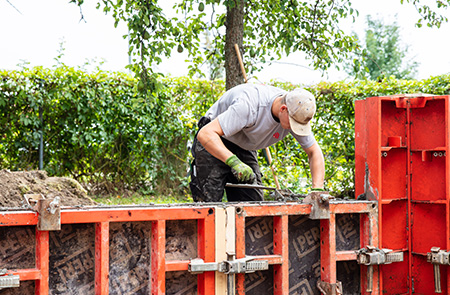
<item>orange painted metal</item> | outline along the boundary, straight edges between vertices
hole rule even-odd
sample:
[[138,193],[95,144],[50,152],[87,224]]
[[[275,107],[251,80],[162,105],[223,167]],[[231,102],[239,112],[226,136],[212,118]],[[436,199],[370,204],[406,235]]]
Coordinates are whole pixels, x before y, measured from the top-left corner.
[[324,220],[326,219],[320,220],[321,253],[320,251],[321,259],[321,280],[331,284],[335,284],[337,280],[336,257],[336,229],[335,214],[330,214],[330,220]]
[[49,292],[49,231],[40,231],[36,230],[36,266],[40,271],[40,279],[36,280],[35,287],[35,295],[47,295]]
[[286,260],[286,258],[284,256],[280,255],[261,255],[254,259],[255,260],[267,260],[269,265],[273,265],[282,264],[284,260],[285,262]]
[[166,272],[175,271],[187,271],[189,266],[190,261],[188,260],[166,260],[165,269]]
[[[62,224],[95,223],[95,294],[108,294],[109,288],[109,227],[111,222],[152,221],[151,263],[151,286],[152,294],[166,294],[166,272],[177,271],[187,271],[190,260],[166,260],[166,220],[197,220],[197,256],[207,262],[215,262],[215,207],[190,206],[158,207],[113,208],[86,208],[78,209],[66,208],[61,211],[61,220]],[[236,206],[236,259],[246,257],[245,241],[246,229],[246,217],[273,217],[273,255],[257,255],[256,260],[268,260],[269,264],[273,266],[274,294],[289,294],[289,247],[288,243],[289,221],[289,216],[302,215],[308,215],[311,211],[311,205],[300,203],[255,203],[229,206]],[[321,221],[322,282],[336,283],[336,261],[355,260],[355,254],[348,251],[336,251],[336,214],[345,214],[350,213],[361,214],[361,246],[377,243],[377,229],[374,234],[371,229],[376,228],[377,216],[373,217],[374,204],[369,202],[332,202],[330,205],[331,219]],[[48,281],[49,233],[36,231],[36,269],[26,269],[14,271],[21,275],[21,280],[36,280],[36,294],[48,294],[49,290]],[[0,226],[37,225],[37,218],[34,212],[18,211],[0,214]],[[197,286],[198,294],[215,294],[215,281],[214,272],[206,272],[197,276]],[[236,294],[245,294],[245,274],[236,274]]]
[[288,232],[288,215],[274,217],[273,224],[273,250],[275,255],[280,255],[284,263],[278,264],[274,266],[274,295],[280,295],[289,293],[289,255]]
[[[251,206],[246,208],[240,207],[236,208],[236,212],[237,212],[235,224],[236,228],[236,259],[244,258],[246,256],[245,249],[245,220],[246,216],[251,216],[247,209],[251,212],[253,211],[255,215],[260,206],[256,207]],[[236,295],[245,295],[245,274],[236,274],[235,278],[236,280]]]
[[[192,208],[179,206],[171,208],[169,207],[161,208],[156,206],[150,207],[135,207],[128,209],[118,206],[103,209],[95,207],[91,208],[87,207],[75,209],[69,209],[62,208],[61,215],[61,224],[91,223],[106,222],[125,222],[138,221],[161,220],[183,220],[202,219],[207,217],[210,208]],[[0,213],[0,226],[36,225],[38,221],[38,213],[27,211],[9,211],[11,212]]]
[[274,204],[269,203],[262,205],[253,204],[249,203],[245,203],[245,217],[260,216],[271,216],[294,215],[309,215],[311,211],[311,205],[307,204],[299,203],[286,203],[288,204],[272,203]]
[[165,294],[165,254],[166,232],[166,221],[164,220],[152,221],[152,234],[151,267],[151,285],[152,295],[161,295]]
[[101,222],[95,224],[95,295],[105,295],[109,294],[109,235],[109,222]]
[[32,225],[37,225],[38,219],[38,215],[36,212],[28,211],[6,211],[8,212],[4,212],[0,213],[0,226],[11,226]]
[[39,280],[41,277],[41,273],[39,269],[23,269],[19,270],[9,271],[8,274],[17,275],[19,275],[21,281],[34,280]]
[[[245,258],[245,218],[250,217],[273,216],[273,239],[274,255],[257,255],[256,259],[264,259],[269,260],[269,264],[274,265],[274,294],[289,294],[289,250],[288,239],[289,225],[288,221],[289,215],[308,215],[311,211],[311,205],[299,203],[287,203],[283,204],[265,204],[263,205],[251,204],[243,206],[237,208],[236,223],[236,259]],[[360,214],[362,222],[361,228],[361,232],[364,236],[361,239],[361,247],[378,243],[377,208],[376,204],[372,202],[332,202],[330,205],[330,220],[320,220],[321,234],[321,280],[334,285],[337,281],[337,269],[336,265],[337,261],[357,260],[355,251],[336,251],[336,214],[346,214],[351,213]],[[245,274],[238,274],[236,277],[236,294],[241,295],[245,294]],[[380,294],[378,285],[379,280],[374,278],[374,285],[372,295]],[[375,269],[375,275],[379,274]]]
[[[198,220],[198,256],[206,262],[214,262],[215,254],[215,238],[214,233],[215,229],[214,208],[199,206],[200,207],[176,206],[172,207],[144,206],[124,207],[119,206],[104,208],[93,207],[75,208],[63,208],[61,214],[61,224],[95,223],[95,294],[109,294],[109,222],[118,222],[152,221],[152,236],[151,275],[152,294],[165,294],[165,272],[170,271],[187,271],[190,261],[165,261],[165,233],[167,220]],[[36,231],[36,269],[21,269],[8,272],[20,275],[20,280],[35,280],[35,294],[49,294],[49,231]],[[38,215],[34,212],[24,210],[22,211],[5,211],[0,214],[0,226],[12,226],[37,225]],[[215,277],[213,272],[206,272],[197,276],[199,294],[214,294]]]
[[[198,243],[198,256],[206,262],[215,262],[215,226],[214,211],[212,208],[208,210],[208,218],[198,220],[198,231],[197,235]],[[205,272],[198,275],[197,281],[198,289],[199,294],[215,294],[215,272]]]
[[336,261],[345,261],[356,260],[356,255],[355,251],[336,251],[335,258]]

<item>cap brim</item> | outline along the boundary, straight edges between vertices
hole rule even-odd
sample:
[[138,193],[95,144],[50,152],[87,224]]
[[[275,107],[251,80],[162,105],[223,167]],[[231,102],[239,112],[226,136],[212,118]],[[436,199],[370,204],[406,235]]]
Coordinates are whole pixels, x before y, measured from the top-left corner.
[[296,121],[291,117],[289,115],[290,126],[291,130],[296,134],[300,136],[307,136],[311,134],[311,126],[310,122],[306,123],[307,124],[302,124]]

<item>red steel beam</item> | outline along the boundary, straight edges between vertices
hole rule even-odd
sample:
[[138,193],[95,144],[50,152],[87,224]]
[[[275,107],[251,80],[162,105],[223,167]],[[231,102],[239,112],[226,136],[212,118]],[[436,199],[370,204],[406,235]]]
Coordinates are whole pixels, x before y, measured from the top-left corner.
[[289,258],[283,258],[283,256],[281,255],[259,255],[257,256],[253,256],[254,258],[254,260],[267,260],[269,265],[279,265],[281,264]]
[[[411,228],[412,224],[410,218],[412,216],[411,203],[411,198],[412,196],[411,187],[412,165],[411,148],[411,100],[407,100],[406,110],[407,122],[406,126],[408,138],[407,139],[407,196],[407,215],[406,219],[407,225],[406,232],[407,230],[407,237],[408,241],[407,246],[409,251],[407,252],[409,264],[408,267],[408,285],[410,290],[410,294],[412,294],[413,279],[412,276],[412,241]],[[380,238],[380,245],[383,246],[382,239],[382,214],[382,210],[380,210],[379,224]],[[380,281],[380,287],[383,291],[383,277]]]
[[336,252],[336,256],[335,260],[338,261],[345,261],[356,260],[357,256],[355,251],[354,250],[352,251],[340,251]]
[[259,205],[245,204],[245,209],[240,208],[245,211],[245,215],[248,217],[263,216],[271,216],[294,215],[306,215],[310,214],[311,210],[311,205],[302,203],[289,203],[285,204],[268,204],[263,206]]
[[61,211],[61,223],[84,223],[107,222],[105,221],[114,222],[119,222],[161,220],[185,220],[205,218],[208,214],[210,208],[188,208],[186,207],[168,208],[152,207],[154,208],[132,209],[110,209],[104,210],[94,209],[83,211]]
[[165,254],[166,232],[166,220],[158,220],[152,222],[152,241],[151,248],[152,246],[151,255],[151,285],[152,295],[165,295]]
[[20,281],[35,280],[39,280],[41,277],[41,273],[39,269],[20,269],[18,270],[8,271],[8,274],[17,275],[21,276],[20,277]]
[[[376,206],[369,213],[360,215],[360,248],[364,248],[368,245],[371,245],[380,248],[379,232],[378,223],[378,211]],[[361,288],[362,294],[380,294],[381,286],[380,270],[378,266],[373,266],[373,271],[372,292],[367,292],[367,266],[361,265]]]
[[[156,220],[183,220],[200,219],[204,218],[208,215],[211,208],[207,207],[198,208],[186,207],[160,207],[138,208],[119,208],[87,208],[75,209],[61,209],[61,224],[111,222],[151,221]],[[30,211],[5,211],[0,214],[0,226],[10,226],[37,225],[38,219],[38,213]]]
[[36,267],[40,272],[40,277],[35,283],[35,295],[49,295],[49,231],[40,231],[36,229]]
[[[258,208],[262,208],[259,206],[257,207],[245,207],[245,213],[241,210],[236,209],[237,212],[239,212],[236,216],[235,227],[236,225],[236,259],[245,258],[245,218],[247,215],[247,209],[250,209],[251,212],[256,209],[256,213]],[[238,274],[234,277],[236,277],[236,295],[245,295],[245,274]]]
[[33,225],[37,225],[38,219],[38,212],[34,212],[30,211],[9,211],[1,212],[0,215],[0,226],[14,226]]
[[337,214],[359,213],[367,213],[377,206],[378,205],[374,202],[365,202],[356,201],[352,202],[330,202],[330,212]]
[[[118,207],[105,209],[95,208],[67,209],[62,208],[61,213],[61,224],[87,223],[108,222],[121,222],[159,220],[184,220],[205,218],[211,208],[205,207],[200,208],[184,207],[163,208],[159,207],[139,208],[122,208]],[[250,204],[245,204],[245,212],[248,217],[257,216],[305,215],[311,214],[311,205],[300,203],[294,203],[292,204],[280,204],[259,206],[254,206]],[[38,220],[38,213],[30,211],[7,211],[0,214],[0,226],[11,226],[36,225]],[[371,203],[362,202],[348,204],[344,203],[330,203],[330,210],[336,214],[343,213],[362,213],[367,211]]]
[[[214,209],[210,208],[209,210],[209,214],[206,218],[198,220],[198,231],[197,235],[198,239],[198,256],[206,262],[215,262],[215,218]],[[215,272],[205,272],[197,276],[198,293],[202,295],[207,295],[215,293]]]
[[108,278],[109,270],[109,222],[101,222],[95,224],[95,295],[109,295],[109,276]]
[[278,295],[289,294],[289,260],[288,225],[288,218],[287,214],[282,216],[277,216],[273,218],[273,242],[274,254],[281,256],[284,263],[275,265],[274,268],[274,295]]
[[335,214],[331,213],[328,220],[324,219],[320,220],[320,227],[321,243],[320,247],[321,261],[321,280],[331,284],[335,284],[337,280],[336,277],[337,270],[336,267],[336,231]]
[[165,265],[165,270],[166,272],[175,271],[187,271],[189,266],[190,262],[189,260],[171,260],[167,261],[167,259]]

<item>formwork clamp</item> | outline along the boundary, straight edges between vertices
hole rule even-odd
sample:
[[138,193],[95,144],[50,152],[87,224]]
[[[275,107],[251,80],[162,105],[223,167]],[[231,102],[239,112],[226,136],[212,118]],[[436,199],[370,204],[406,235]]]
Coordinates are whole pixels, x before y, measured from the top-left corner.
[[0,269],[0,290],[8,288],[17,287],[21,286],[20,285],[20,277],[21,276],[17,275],[8,274],[8,271],[5,269]]
[[216,262],[205,263],[202,258],[196,258],[191,260],[188,267],[188,271],[194,274],[198,274],[207,271],[218,271],[227,274],[248,273],[252,273],[256,271],[265,270],[269,268],[268,260],[255,260],[254,261],[255,257],[247,256],[246,257],[239,259],[227,261],[227,260],[218,263]]
[[450,252],[449,252],[442,250],[441,251],[439,247],[431,247],[431,252],[427,253],[427,262],[431,263],[433,264],[434,272],[435,293],[442,293],[441,284],[440,264],[441,265],[450,265]]
[[366,292],[372,292],[373,284],[373,266],[378,265],[389,264],[393,262],[403,262],[404,258],[403,252],[394,252],[390,249],[380,249],[373,246],[368,245],[367,247],[356,251],[357,255],[357,263],[368,266],[367,271],[367,287]]
[[25,201],[30,209],[38,213],[38,218],[37,229],[41,231],[46,231],[61,230],[61,218],[60,201],[60,197],[50,198],[46,198],[41,194],[25,194],[24,197]]
[[309,216],[309,218],[313,220],[322,219],[330,219],[330,215],[329,204],[330,200],[334,199],[334,196],[332,196],[327,192],[311,192],[303,201],[304,203],[312,205],[311,206],[311,212]]

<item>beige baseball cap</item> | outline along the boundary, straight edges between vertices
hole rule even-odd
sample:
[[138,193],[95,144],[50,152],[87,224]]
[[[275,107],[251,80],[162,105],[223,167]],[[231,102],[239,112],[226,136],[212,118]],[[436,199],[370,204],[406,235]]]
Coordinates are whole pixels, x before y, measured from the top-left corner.
[[302,136],[306,136],[311,134],[311,128],[310,121],[313,117],[315,113],[316,109],[315,97],[307,90],[298,88],[286,94],[286,105],[288,110],[291,130],[296,134]]

